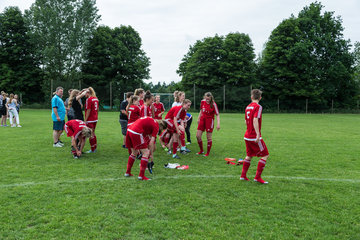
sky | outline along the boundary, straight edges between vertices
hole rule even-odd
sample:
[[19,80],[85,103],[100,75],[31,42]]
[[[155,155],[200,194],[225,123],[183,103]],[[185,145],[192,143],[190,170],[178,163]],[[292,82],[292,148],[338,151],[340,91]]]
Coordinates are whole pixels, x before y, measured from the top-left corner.
[[[194,44],[197,40],[218,35],[226,35],[231,32],[238,32],[248,34],[252,40],[256,56],[261,52],[273,29],[283,20],[294,14],[295,16],[306,6],[315,1],[302,0],[194,0],[97,0],[96,4],[101,18],[98,25],[105,25],[113,28],[122,25],[131,25],[140,35],[143,44],[142,48],[151,61],[150,72],[151,79],[146,81],[155,83],[162,82],[169,83],[173,81],[177,82],[181,80],[176,71],[184,55],[188,52],[189,46]],[[324,0],[320,2],[325,6],[324,11],[333,11],[335,16],[342,16],[345,39],[350,39],[352,44],[360,40],[360,0]],[[29,8],[36,0],[0,0],[0,9],[1,13],[6,6],[17,6],[23,11]]]

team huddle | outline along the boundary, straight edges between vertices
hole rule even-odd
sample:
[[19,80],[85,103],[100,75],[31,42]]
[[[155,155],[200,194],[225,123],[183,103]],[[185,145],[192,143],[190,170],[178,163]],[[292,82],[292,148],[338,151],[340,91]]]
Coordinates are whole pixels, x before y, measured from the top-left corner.
[[[150,180],[145,175],[146,168],[151,173],[154,162],[154,153],[156,149],[156,139],[158,135],[161,147],[176,159],[180,159],[179,153],[187,156],[191,151],[186,147],[185,134],[189,145],[191,143],[190,132],[192,117],[187,111],[190,109],[192,102],[185,98],[185,93],[180,91],[174,92],[174,102],[163,120],[163,115],[165,111],[164,105],[160,102],[160,96],[153,96],[150,91],[145,91],[140,88],[126,94],[126,98],[120,105],[120,121],[123,137],[123,148],[127,148],[129,155],[125,177],[133,176],[131,171],[136,158],[140,159],[140,170],[138,180]],[[81,157],[85,143],[88,137],[91,148],[87,153],[96,153],[97,143],[95,130],[98,119],[99,103],[94,90],[90,87],[81,91],[75,90],[76,94],[71,94],[66,108],[60,101],[64,90],[60,87],[56,90],[56,94],[52,100],[53,111],[52,116],[54,123],[53,127],[54,147],[62,147],[63,143],[59,140],[63,129],[71,139],[72,147],[72,155],[76,158]],[[255,88],[251,94],[252,103],[245,109],[245,121],[247,128],[244,138],[246,145],[246,154],[240,179],[249,181],[246,175],[253,157],[261,157],[254,180],[259,183],[266,184],[261,175],[269,155],[266,145],[261,136],[262,108],[259,104],[262,92]],[[209,157],[212,145],[212,134],[215,127],[215,115],[217,124],[216,129],[220,131],[220,117],[218,108],[211,93],[207,92],[201,102],[196,137],[200,151],[195,154]],[[75,109],[79,109],[75,119],[64,122],[65,115],[75,103]],[[82,120],[81,97],[86,97],[85,116]],[[207,141],[207,150],[204,154],[202,134],[206,131]]]

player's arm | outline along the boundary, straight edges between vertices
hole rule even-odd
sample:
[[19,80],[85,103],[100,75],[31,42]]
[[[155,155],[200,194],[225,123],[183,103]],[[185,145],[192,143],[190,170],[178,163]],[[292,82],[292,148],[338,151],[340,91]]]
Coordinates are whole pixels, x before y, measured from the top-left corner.
[[152,114],[152,118],[155,118],[155,109],[152,103],[151,106],[150,106]]
[[253,120],[253,124],[256,134],[256,138],[255,142],[258,143],[260,139],[259,123],[259,122],[258,118],[254,118]]
[[78,101],[82,98],[85,97],[86,93],[87,93],[87,89],[83,89],[76,97],[77,102]]
[[198,116],[197,124],[198,123],[199,124],[201,117],[202,113],[201,108]]
[[217,121],[217,130],[220,130],[220,115],[218,114],[216,115]]
[[85,109],[85,116],[84,121],[87,122],[87,120],[89,117],[90,113],[90,109]]
[[85,137],[81,137],[80,140],[80,144],[79,142],[80,146],[80,150],[79,148],[80,151],[80,155],[82,153],[85,143]]
[[161,106],[161,111],[158,115],[158,117],[161,117],[165,111],[164,105],[162,104],[161,103],[162,108]]
[[71,141],[72,145],[74,148],[76,152],[77,157],[78,156],[81,156],[81,152],[78,148],[77,143],[76,145],[76,140],[73,135],[72,137],[71,135]]

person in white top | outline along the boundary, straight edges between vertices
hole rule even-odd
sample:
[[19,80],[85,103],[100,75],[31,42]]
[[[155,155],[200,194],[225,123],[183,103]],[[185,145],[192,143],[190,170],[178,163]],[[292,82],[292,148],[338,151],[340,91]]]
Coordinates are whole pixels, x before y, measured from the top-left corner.
[[185,98],[185,92],[179,91],[175,91],[174,94],[174,100],[175,98],[173,105],[172,103],[172,107],[177,106],[181,106]]
[[[11,92],[10,97],[6,104],[7,104],[8,109],[10,117],[10,123],[11,127],[16,127],[17,124],[17,128],[18,127],[21,127],[19,119],[19,116],[17,111],[16,108],[18,104],[17,100],[14,97],[14,93],[13,95]],[[16,123],[16,124],[13,124],[13,117],[15,117]]]

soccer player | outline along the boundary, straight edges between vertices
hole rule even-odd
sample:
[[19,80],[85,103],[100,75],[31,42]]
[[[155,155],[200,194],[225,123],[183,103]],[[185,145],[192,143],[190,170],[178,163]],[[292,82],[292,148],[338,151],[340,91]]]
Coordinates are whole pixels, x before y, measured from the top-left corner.
[[96,152],[97,144],[97,139],[95,133],[95,131],[96,125],[98,121],[99,101],[96,96],[96,94],[93,88],[89,87],[87,90],[85,95],[87,99],[86,98],[85,111],[85,118],[84,120],[87,126],[92,129],[92,135],[89,139],[90,144],[91,148],[87,153],[94,153]]
[[135,161],[138,150],[142,154],[140,166],[140,172],[138,178],[140,180],[151,180],[145,176],[145,171],[148,164],[149,158],[152,154],[154,150],[156,137],[159,132],[167,127],[165,122],[161,120],[155,120],[149,117],[148,117],[138,119],[135,123],[128,127],[126,138],[126,145],[128,149],[131,149],[131,153],[128,159],[127,170],[124,177],[134,176],[131,173],[131,169]]
[[175,98],[173,105],[172,103],[172,107],[177,106],[181,106],[183,102],[185,99],[185,92],[179,91],[175,91],[174,94],[174,100]]
[[121,127],[121,129],[123,137],[123,143],[122,147],[126,149],[125,142],[127,130],[128,120],[128,114],[126,110],[127,107],[129,103],[130,99],[133,94],[133,92],[128,92],[126,95],[126,99],[122,101],[121,105],[120,106],[120,115],[119,120]]
[[214,127],[214,117],[216,114],[217,120],[217,130],[220,130],[220,118],[218,109],[217,105],[214,100],[214,98],[210,91],[204,94],[204,99],[201,101],[200,110],[198,121],[197,135],[196,135],[198,143],[200,150],[197,154],[200,155],[204,153],[203,149],[202,136],[203,132],[206,131],[207,141],[207,152],[204,156],[206,157],[209,156],[212,145],[212,134]]
[[162,116],[165,111],[165,110],[164,106],[162,102],[160,102],[160,95],[156,95],[155,99],[155,103],[153,103],[154,111],[154,116],[155,114],[154,119],[162,120]]
[[135,90],[134,95],[135,95],[139,97],[139,103],[140,109],[141,107],[144,103],[144,97],[145,93],[144,89],[140,88],[139,88]]
[[265,181],[260,177],[265,166],[267,160],[269,156],[268,150],[263,140],[261,135],[262,113],[262,106],[258,104],[261,99],[262,92],[258,89],[253,89],[251,93],[251,97],[252,103],[247,106],[245,110],[245,121],[247,128],[245,133],[244,138],[246,145],[246,157],[244,161],[241,175],[240,180],[244,180],[249,181],[246,175],[249,168],[251,159],[254,157],[261,157],[258,163],[256,175],[253,181],[263,184],[269,183]]
[[130,99],[129,103],[127,107],[128,119],[128,127],[133,124],[136,120],[140,118],[140,112],[139,101],[139,97],[135,95],[134,95],[130,97]]
[[175,158],[179,159],[180,157],[176,154],[178,145],[178,140],[180,135],[181,147],[181,153],[185,154],[191,150],[186,149],[185,140],[185,131],[184,122],[187,110],[189,109],[191,105],[191,101],[189,99],[185,99],[182,104],[181,106],[176,106],[171,108],[167,114],[165,118],[165,120],[167,123],[168,127],[168,131],[172,134],[173,142],[173,158]]
[[145,103],[141,106],[140,113],[140,117],[153,117],[152,111],[153,97],[153,96],[150,91],[146,91],[144,98]]
[[80,120],[71,120],[66,123],[65,124],[65,130],[67,134],[68,137],[71,137],[72,149],[72,153],[74,158],[77,159],[81,156],[83,148],[84,148],[86,138],[90,138],[92,134],[92,130],[88,127],[87,127],[86,123]]

